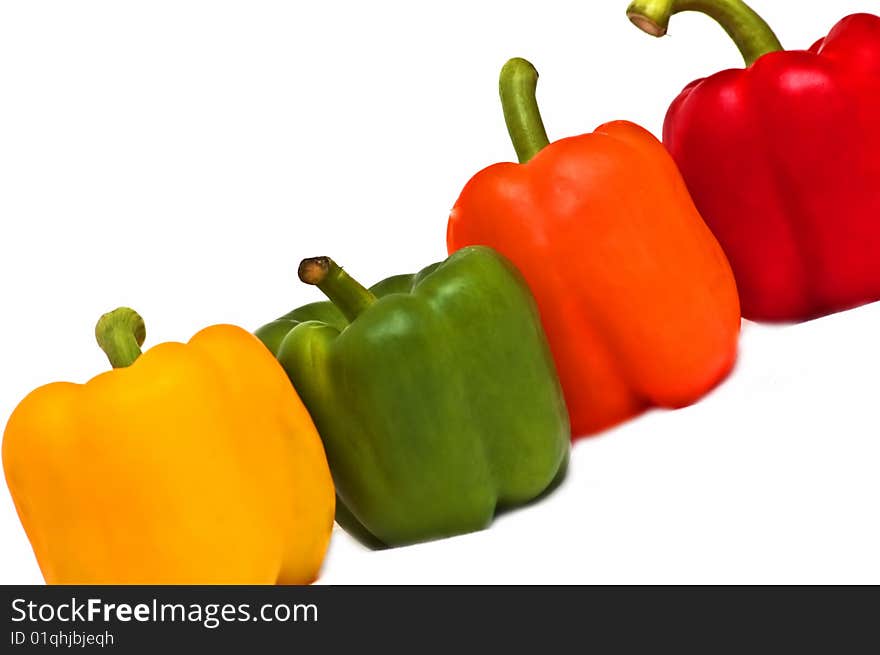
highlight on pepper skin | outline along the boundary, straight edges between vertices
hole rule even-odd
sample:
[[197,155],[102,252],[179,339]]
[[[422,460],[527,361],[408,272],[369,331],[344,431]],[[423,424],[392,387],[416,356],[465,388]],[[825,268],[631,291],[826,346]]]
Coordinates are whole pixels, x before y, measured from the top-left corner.
[[334,512],[334,491],[322,444],[310,418],[280,366],[252,334],[229,324],[204,328],[187,343],[162,343],[141,354],[145,333],[144,320],[130,308],[120,308],[101,317],[95,335],[114,368],[82,384],[58,382],[37,388],[18,405],[7,424],[1,449],[8,487],[47,584],[300,584],[312,582],[318,575],[329,541]]

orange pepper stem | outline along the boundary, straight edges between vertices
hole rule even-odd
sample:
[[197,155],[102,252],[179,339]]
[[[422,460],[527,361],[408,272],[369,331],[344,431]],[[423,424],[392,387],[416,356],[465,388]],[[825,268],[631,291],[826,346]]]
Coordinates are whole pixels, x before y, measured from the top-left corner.
[[627,11],[627,15],[633,23],[643,31],[653,36],[660,37],[666,34],[671,16],[684,11],[693,11],[706,14],[720,24],[732,39],[740,51],[747,67],[766,53],[783,50],[782,45],[768,24],[742,0],[633,0]]
[[146,334],[144,321],[140,315],[132,309],[125,307],[120,307],[101,316],[95,328],[95,336],[100,347],[107,356],[114,369],[128,367],[141,355],[141,347],[144,343]]
[[307,284],[317,286],[337,307],[349,321],[355,320],[357,316],[376,301],[376,297],[366,288],[349,275],[329,257],[316,257],[303,260],[299,267],[298,274],[301,281]]
[[538,72],[530,62],[521,58],[512,58],[504,65],[500,73],[499,88],[506,125],[520,163],[526,163],[550,143],[549,142],[536,99],[536,90],[538,78]]

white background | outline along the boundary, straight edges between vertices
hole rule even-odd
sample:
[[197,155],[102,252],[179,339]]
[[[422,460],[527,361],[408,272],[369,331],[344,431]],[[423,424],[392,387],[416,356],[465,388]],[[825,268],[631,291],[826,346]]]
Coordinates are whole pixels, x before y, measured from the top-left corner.
[[[539,97],[551,139],[587,131],[608,120],[627,117],[658,133],[667,104],[689,80],[742,63],[725,33],[703,16],[676,16],[663,42],[641,34],[625,19],[626,0],[388,2],[6,2],[0,5],[0,271],[4,306],[0,348],[0,421],[30,389],[53,380],[85,381],[108,366],[91,332],[98,315],[123,303],[135,307],[147,320],[148,343],[187,339],[203,325],[227,321],[253,329],[289,308],[318,297],[295,280],[301,257],[329,254],[366,283],[444,258],[446,215],[468,177],[489,163],[513,159],[497,100],[497,73],[507,57],[527,56],[541,72]],[[370,553],[337,529],[321,580],[328,583],[484,583],[551,582],[613,583],[880,582],[878,503],[880,499],[880,305],[793,327],[744,326],[740,364],[732,377],[703,403],[675,413],[653,412],[610,433],[575,444],[568,480],[550,499],[502,517],[489,531],[409,548]],[[874,0],[753,0],[788,48],[808,47],[847,12],[880,10]],[[0,491],[0,583],[39,583],[42,579],[5,487]]]

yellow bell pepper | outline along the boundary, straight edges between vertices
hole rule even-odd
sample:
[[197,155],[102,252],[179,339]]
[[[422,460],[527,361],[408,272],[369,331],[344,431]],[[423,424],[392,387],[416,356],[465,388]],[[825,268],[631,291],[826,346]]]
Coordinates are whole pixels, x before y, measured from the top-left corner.
[[46,581],[51,584],[296,584],[314,581],[323,561],[333,523],[335,494],[323,447],[310,417],[279,364],[257,338],[240,328],[221,324],[201,330],[187,344],[168,342],[140,354],[145,332],[143,321],[133,310],[121,308],[101,317],[95,333],[114,368],[83,384],[54,383],[36,389],[19,404],[6,426],[2,448],[3,464],[9,489]]

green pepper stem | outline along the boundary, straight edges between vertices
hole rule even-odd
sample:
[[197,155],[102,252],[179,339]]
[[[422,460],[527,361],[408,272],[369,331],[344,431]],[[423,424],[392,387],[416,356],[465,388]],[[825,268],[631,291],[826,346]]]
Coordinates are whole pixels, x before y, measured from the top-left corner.
[[685,11],[694,11],[704,13],[719,23],[735,43],[743,57],[748,68],[759,58],[768,53],[783,50],[781,43],[767,23],[742,0],[633,0],[627,11],[627,15],[632,22],[643,31],[655,37],[666,35],[670,16]]
[[508,131],[520,163],[526,163],[549,143],[536,98],[538,72],[530,62],[521,58],[512,58],[504,65],[500,73],[499,88],[504,116]]
[[140,315],[132,309],[125,307],[120,307],[101,316],[95,328],[95,336],[100,347],[107,356],[114,369],[128,367],[141,355],[141,347],[144,343],[146,334],[144,321]]
[[366,288],[349,275],[329,257],[316,257],[303,260],[299,267],[298,274],[301,281],[307,284],[317,286],[343,314],[348,321],[353,321],[366,309],[376,301],[376,297]]

